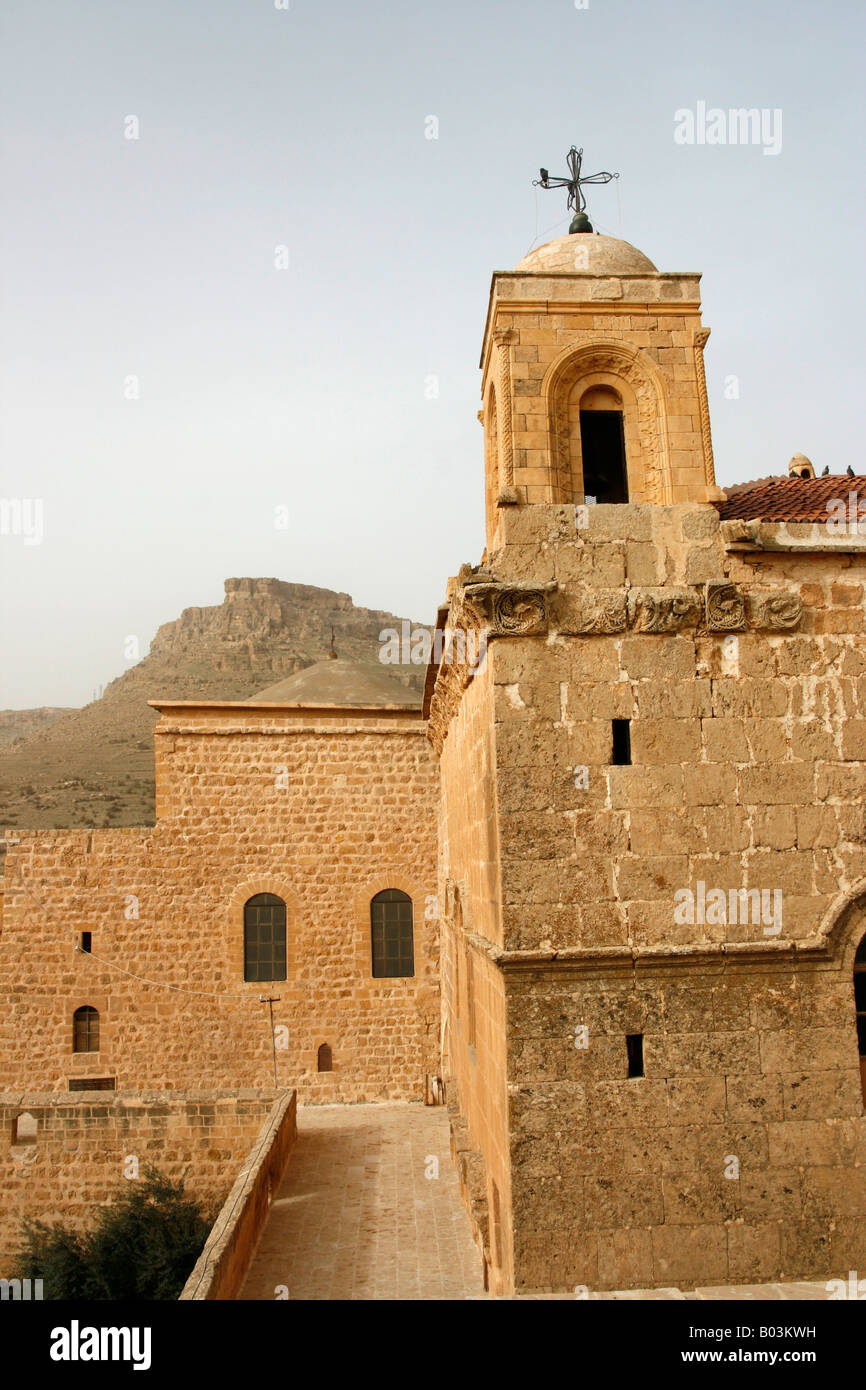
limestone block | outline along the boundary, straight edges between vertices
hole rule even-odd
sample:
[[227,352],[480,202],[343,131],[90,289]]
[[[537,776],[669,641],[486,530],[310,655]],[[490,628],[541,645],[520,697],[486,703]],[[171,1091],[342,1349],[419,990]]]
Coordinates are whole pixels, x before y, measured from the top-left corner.
[[672,683],[667,681],[647,679],[634,686],[639,705],[640,717],[652,719],[694,719],[711,715],[712,695],[710,680],[700,677],[687,682]]
[[692,1286],[703,1279],[712,1277],[714,1281],[727,1282],[728,1263],[725,1227],[716,1223],[690,1226],[657,1226],[652,1230],[653,1262],[656,1282],[675,1286]]
[[704,749],[708,763],[744,763],[750,761],[750,751],[745,734],[744,720],[723,716],[702,719],[701,728]]
[[727,1115],[731,1121],[781,1120],[783,1116],[782,1099],[782,1078],[777,1075],[764,1076],[751,1073],[744,1076],[730,1075],[726,1076]]
[[703,1174],[696,1177],[680,1175],[663,1179],[664,1205],[664,1220],[667,1225],[683,1225],[692,1227],[703,1222],[716,1222],[720,1224],[734,1219],[740,1212],[740,1194],[737,1182],[725,1179],[723,1175],[713,1176]]
[[[736,797],[737,782],[735,769],[717,764],[696,764],[690,766],[686,764],[683,769],[685,802],[689,806],[703,806],[726,805],[735,801]],[[699,736],[699,729],[694,725],[695,734]]]
[[725,1078],[680,1078],[671,1078],[668,1084],[670,1119],[672,1123],[684,1126],[702,1125],[708,1121],[724,1119],[726,1106]]
[[846,1114],[855,1114],[862,1099],[859,1071],[855,1066],[847,1069],[822,1072],[800,1072],[781,1076],[784,1116],[794,1119],[827,1119]]
[[643,1174],[635,1177],[625,1176],[617,1180],[589,1177],[585,1181],[585,1222],[588,1229],[621,1226],[652,1226],[660,1224],[664,1219],[664,1202],[661,1178]]
[[700,757],[701,730],[697,721],[685,719],[648,719],[640,718],[631,724],[631,745],[633,762],[637,764],[645,763],[671,765],[679,763],[697,762]]
[[650,766],[646,767],[624,766],[615,766],[610,768],[608,775],[611,807],[615,809],[628,809],[640,807],[682,807],[684,795],[682,767],[676,766]]
[[618,590],[597,590],[586,588],[580,590],[572,588],[563,593],[557,594],[551,604],[551,616],[554,627],[561,633],[570,635],[615,633],[622,632],[626,626],[626,594]]
[[692,679],[695,673],[694,640],[684,636],[667,637],[644,635],[630,635],[622,639],[621,666],[632,680],[647,678],[672,681]]
[[651,1230],[632,1228],[626,1229],[598,1230],[598,1280],[600,1288],[613,1289],[646,1288],[654,1283]]
[[746,1222],[733,1224],[727,1227],[728,1244],[729,1278],[732,1284],[747,1284],[770,1282],[780,1269],[780,1256],[781,1240],[779,1226],[775,1223]]
[[775,804],[780,805],[808,805],[812,799],[813,771],[809,765],[786,763],[773,766],[765,766],[740,769],[738,773],[739,785],[739,800],[741,805]]

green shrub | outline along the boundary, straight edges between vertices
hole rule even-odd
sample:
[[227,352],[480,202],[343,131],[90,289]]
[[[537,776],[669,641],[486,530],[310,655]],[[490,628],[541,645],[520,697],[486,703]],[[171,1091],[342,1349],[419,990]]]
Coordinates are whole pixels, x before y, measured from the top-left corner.
[[196,1202],[185,1196],[183,1179],[174,1180],[149,1167],[141,1180],[131,1183],[127,1191],[110,1205],[99,1209],[93,1230],[81,1235],[60,1225],[51,1226],[35,1221],[24,1222],[25,1247],[15,1272],[18,1278],[43,1279],[45,1299],[80,1299],[134,1302],[177,1299],[200,1253],[209,1232],[210,1223]]

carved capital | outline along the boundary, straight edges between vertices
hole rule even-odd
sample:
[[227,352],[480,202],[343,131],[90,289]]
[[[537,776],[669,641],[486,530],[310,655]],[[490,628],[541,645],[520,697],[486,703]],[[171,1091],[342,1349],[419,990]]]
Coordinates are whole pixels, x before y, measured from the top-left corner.
[[492,333],[492,337],[497,346],[502,347],[515,343],[518,339],[518,332],[512,327],[496,327]]
[[754,628],[775,631],[790,631],[797,627],[802,619],[803,605],[799,595],[786,591],[778,591],[764,594],[751,593],[747,595],[747,610],[749,625]]
[[701,607],[699,598],[693,589],[632,589],[628,596],[628,614],[631,627],[638,632],[656,633],[675,632],[687,627],[696,627],[701,617]]
[[593,634],[613,634],[625,631],[627,620],[627,604],[625,590],[595,590],[586,588],[563,596],[557,607],[556,617],[559,631],[566,635]]
[[710,582],[705,585],[705,616],[707,628],[711,631],[731,632],[744,630],[746,625],[744,597],[735,585],[728,583]]
[[519,505],[520,500],[518,490],[512,486],[507,486],[500,489],[497,499],[497,507],[507,507]]
[[463,609],[467,616],[471,615],[480,627],[486,629],[488,638],[508,636],[535,636],[545,634],[549,628],[548,595],[557,586],[553,582],[543,585],[508,585],[495,582],[470,582],[463,591]]

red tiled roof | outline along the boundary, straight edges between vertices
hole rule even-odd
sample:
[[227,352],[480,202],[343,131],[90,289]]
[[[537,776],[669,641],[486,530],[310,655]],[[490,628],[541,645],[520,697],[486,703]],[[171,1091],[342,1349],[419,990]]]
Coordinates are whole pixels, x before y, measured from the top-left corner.
[[[716,504],[722,520],[749,520],[823,522],[838,512],[829,504],[840,501],[853,517],[859,516],[858,506],[862,504],[866,513],[866,476],[850,476],[845,474],[803,479],[795,476],[761,479],[753,483],[739,484],[726,489],[728,501]],[[854,493],[857,500],[849,502],[849,493]]]

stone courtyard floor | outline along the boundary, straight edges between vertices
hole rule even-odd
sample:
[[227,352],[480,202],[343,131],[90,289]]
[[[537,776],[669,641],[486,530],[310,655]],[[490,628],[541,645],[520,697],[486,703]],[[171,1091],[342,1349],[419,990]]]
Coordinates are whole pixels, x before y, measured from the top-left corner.
[[[451,1161],[448,1116],[444,1108],[404,1104],[304,1106],[298,1110],[298,1142],[276,1197],[239,1298],[273,1300],[277,1286],[288,1286],[290,1299],[319,1300],[469,1299],[483,1295],[481,1262],[461,1200],[457,1175]],[[431,1158],[438,1163],[438,1177],[424,1175],[435,1170]]]
[[[298,1110],[298,1142],[268,1218],[239,1297],[244,1300],[272,1300],[286,1287],[291,1300],[473,1300],[490,1298],[483,1290],[481,1261],[460,1196],[457,1174],[451,1163],[448,1118],[444,1108],[396,1104],[305,1106]],[[589,1293],[590,1300],[827,1300],[824,1283],[791,1284]],[[518,1301],[537,1298],[571,1301],[573,1294],[519,1296]]]

